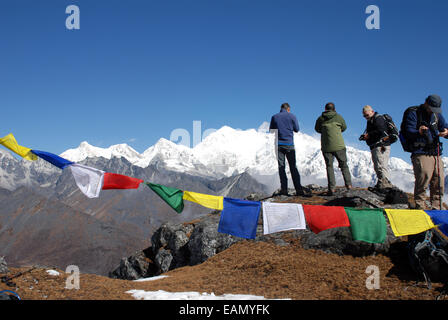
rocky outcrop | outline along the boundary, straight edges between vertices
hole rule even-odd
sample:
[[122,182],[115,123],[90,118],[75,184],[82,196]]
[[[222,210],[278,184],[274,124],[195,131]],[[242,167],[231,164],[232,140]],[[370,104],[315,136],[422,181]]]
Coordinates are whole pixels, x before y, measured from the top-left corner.
[[4,258],[5,257],[0,256],[0,274],[5,274],[9,272],[9,269],[7,268],[7,264]]
[[163,224],[152,236],[152,246],[143,251],[127,258],[122,259],[119,266],[109,274],[109,277],[132,280],[157,275],[176,268],[188,265],[195,265],[203,262],[218,253],[228,248],[234,243],[243,239],[222,233],[217,232],[220,215],[217,213],[212,213],[200,219],[187,223],[176,224],[170,223]]
[[[195,265],[203,262],[218,253],[228,248],[233,244],[244,239],[217,232],[220,218],[219,212],[215,212],[196,220],[181,224],[167,223],[163,224],[152,236],[152,246],[130,257],[122,259],[118,267],[108,275],[113,278],[132,279],[154,276],[182,266]],[[399,241],[388,225],[387,238],[383,244],[374,244],[353,240],[350,229],[346,227],[329,229],[316,234],[309,229],[284,232],[267,235],[263,235],[262,224],[262,214],[259,219],[256,241],[269,241],[281,246],[290,244],[290,239],[299,239],[302,247],[306,249],[316,249],[331,253],[342,255],[364,256],[378,254],[387,254],[393,243]],[[386,198],[391,196],[389,190],[382,193],[359,189],[354,189],[347,191],[343,189],[337,190],[333,196],[324,196],[325,189],[315,186],[308,186],[314,195],[321,195],[324,205],[354,207],[372,208],[376,207],[407,208],[407,204],[400,203],[392,204],[385,204]],[[272,198],[262,199],[258,194],[253,194],[246,198],[256,201],[287,201],[291,199],[286,196],[279,196]]]

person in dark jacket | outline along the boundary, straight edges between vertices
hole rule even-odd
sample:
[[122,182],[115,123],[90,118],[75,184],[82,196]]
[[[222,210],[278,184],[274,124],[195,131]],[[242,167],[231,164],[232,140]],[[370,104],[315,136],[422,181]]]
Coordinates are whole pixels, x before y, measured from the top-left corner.
[[360,140],[365,140],[371,151],[373,164],[378,180],[374,189],[381,189],[394,187],[390,181],[389,166],[390,150],[391,150],[389,138],[387,132],[387,124],[385,118],[381,115],[374,111],[372,107],[366,104],[363,109],[363,115],[367,122],[367,127],[364,134],[360,138]]
[[430,192],[430,199],[431,207],[428,209],[441,209],[442,197],[444,193],[444,177],[443,162],[441,158],[442,150],[439,137],[447,138],[448,134],[448,124],[441,113],[442,99],[437,95],[429,95],[423,105],[409,108],[405,114],[402,127],[403,133],[412,144],[414,146],[411,157],[415,177],[414,198],[417,209],[427,209],[424,197],[429,184]]
[[270,124],[270,131],[276,131],[277,135],[277,154],[280,182],[280,195],[288,195],[288,184],[285,166],[286,166],[285,157],[288,161],[288,162],[294,186],[296,191],[296,195],[301,196],[306,195],[301,184],[301,179],[296,164],[296,158],[294,142],[294,132],[299,132],[299,125],[296,116],[290,112],[290,107],[288,103],[281,104],[280,112],[272,116]]
[[342,133],[346,130],[347,126],[343,117],[336,112],[334,103],[329,102],[325,106],[325,110],[320,117],[316,120],[315,127],[315,131],[321,134],[321,148],[326,165],[327,178],[328,182],[328,195],[332,195],[335,190],[336,183],[333,165],[335,156],[337,160],[342,173],[346,188],[348,189],[352,189],[351,176],[347,162],[346,148]]

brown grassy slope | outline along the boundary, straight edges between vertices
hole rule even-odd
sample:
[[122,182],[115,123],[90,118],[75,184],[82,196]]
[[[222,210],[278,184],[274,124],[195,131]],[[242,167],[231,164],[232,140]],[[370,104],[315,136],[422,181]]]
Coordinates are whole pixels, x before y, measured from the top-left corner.
[[[390,259],[381,255],[359,258],[329,254],[316,250],[305,250],[294,239],[289,246],[280,247],[270,243],[243,241],[220,253],[200,265],[184,267],[165,273],[169,277],[154,281],[138,282],[112,279],[96,275],[80,274],[80,289],[65,290],[67,275],[60,269],[60,276],[50,276],[45,269],[38,269],[13,280],[16,284],[16,288],[7,287],[4,283],[0,283],[0,289],[14,290],[24,299],[42,300],[50,299],[113,300],[134,299],[126,291],[133,289],[141,289],[149,291],[165,290],[171,292],[191,291],[213,293],[218,296],[226,293],[259,295],[268,298],[315,299],[348,300],[352,299],[411,300],[433,300],[440,294],[441,284],[435,284],[433,289],[429,290],[422,284],[415,286],[415,281],[406,279],[394,265]],[[380,290],[370,290],[366,288],[366,280],[370,274],[366,274],[366,268],[371,265],[378,266],[380,273]],[[26,269],[11,268],[12,273]]]

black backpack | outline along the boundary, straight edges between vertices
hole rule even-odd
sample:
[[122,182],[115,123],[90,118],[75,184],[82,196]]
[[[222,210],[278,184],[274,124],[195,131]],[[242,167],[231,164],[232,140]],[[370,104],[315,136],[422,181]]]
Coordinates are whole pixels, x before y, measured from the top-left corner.
[[448,285],[448,240],[435,228],[434,228],[414,236],[409,236],[408,249],[409,262],[412,268],[418,275],[423,277],[426,282],[428,289],[432,288],[431,282],[441,282]]
[[406,123],[406,119],[408,118],[408,114],[411,112],[416,112],[418,120],[417,121],[417,128],[421,122],[421,114],[422,113],[418,112],[418,108],[419,107],[415,106],[414,107],[410,107],[406,109],[403,115],[403,117],[400,128],[399,137],[400,142],[404,151],[407,152],[412,152],[416,149],[414,145],[406,135],[405,125]]
[[392,117],[388,114],[383,114],[383,116],[385,120],[387,128],[387,134],[389,138],[389,142],[392,144],[396,142],[399,138],[399,132],[397,127],[393,121]]

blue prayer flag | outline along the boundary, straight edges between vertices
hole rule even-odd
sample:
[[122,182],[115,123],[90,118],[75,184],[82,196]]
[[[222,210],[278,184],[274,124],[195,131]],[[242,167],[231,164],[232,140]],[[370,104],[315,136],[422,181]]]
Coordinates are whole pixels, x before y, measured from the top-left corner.
[[36,150],[31,150],[34,154],[43,159],[60,168],[61,169],[63,169],[68,166],[73,164],[75,162],[72,162],[56,155],[48,152]]
[[430,217],[433,222],[434,225],[438,226],[439,230],[445,235],[448,236],[448,211],[446,210],[425,210],[425,211]]
[[224,233],[247,239],[254,239],[256,235],[256,231],[260,212],[261,204],[260,202],[228,198],[224,197],[223,204],[223,211],[222,211],[218,228],[218,232]]

